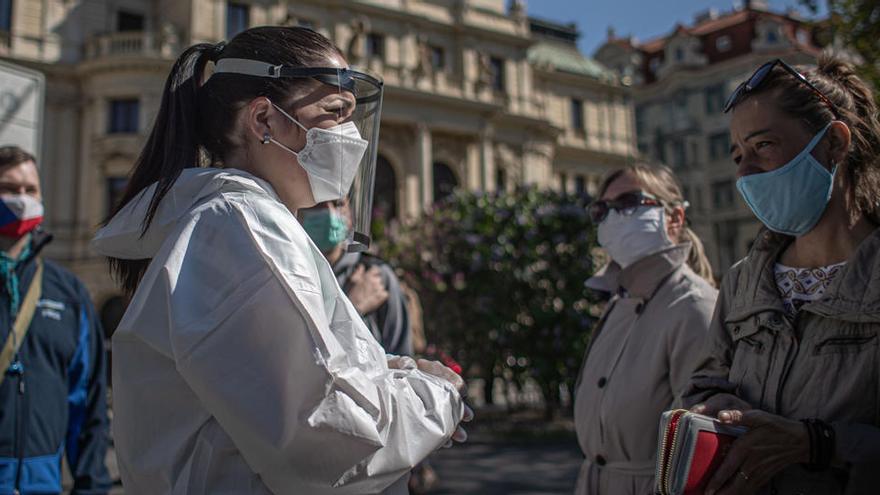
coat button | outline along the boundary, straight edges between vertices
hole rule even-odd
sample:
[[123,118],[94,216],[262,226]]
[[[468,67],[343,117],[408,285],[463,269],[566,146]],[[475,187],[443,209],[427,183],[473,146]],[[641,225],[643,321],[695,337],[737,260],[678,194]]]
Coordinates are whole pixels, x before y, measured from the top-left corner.
[[601,455],[597,455],[595,459],[596,464],[600,466],[604,466],[606,463],[606,462],[605,458]]
[[603,388],[606,385],[607,381],[606,377],[601,377],[598,381],[597,385],[598,385],[599,388]]

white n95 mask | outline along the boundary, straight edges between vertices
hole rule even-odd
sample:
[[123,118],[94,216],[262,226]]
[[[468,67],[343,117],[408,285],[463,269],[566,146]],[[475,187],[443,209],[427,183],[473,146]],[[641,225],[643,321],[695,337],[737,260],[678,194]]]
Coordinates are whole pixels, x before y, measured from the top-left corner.
[[601,247],[605,249],[610,257],[624,269],[639,260],[666,248],[675,245],[668,236],[666,229],[664,208],[655,206],[640,206],[630,216],[613,209],[608,214],[607,218],[598,225],[598,240]]
[[311,190],[316,203],[340,199],[347,196],[369,142],[361,138],[359,130],[352,121],[326,129],[315,127],[307,129],[298,121],[278,106],[272,103],[276,109],[306,132],[306,144],[298,153],[269,136],[270,141],[296,156],[299,163],[307,173]]

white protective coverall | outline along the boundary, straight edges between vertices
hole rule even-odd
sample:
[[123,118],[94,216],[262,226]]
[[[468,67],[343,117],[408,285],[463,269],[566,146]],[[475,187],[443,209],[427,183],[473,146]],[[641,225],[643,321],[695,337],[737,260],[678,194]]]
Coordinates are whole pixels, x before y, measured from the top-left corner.
[[128,259],[153,259],[113,337],[113,434],[126,494],[292,494],[303,495],[380,493],[392,484],[405,491],[405,474],[424,458],[449,440],[464,412],[459,394],[449,382],[413,369],[389,369],[383,351],[337,283],[331,267],[267,182],[235,169],[186,169],[162,200],[147,233],[141,237],[142,224],[156,185],[145,190],[98,232],[92,246],[103,255]]

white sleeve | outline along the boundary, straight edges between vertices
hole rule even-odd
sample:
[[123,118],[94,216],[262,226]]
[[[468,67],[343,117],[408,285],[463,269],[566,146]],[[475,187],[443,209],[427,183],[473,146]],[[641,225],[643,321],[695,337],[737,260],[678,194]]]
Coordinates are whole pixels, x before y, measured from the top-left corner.
[[[237,446],[246,461],[273,493],[364,494],[381,492],[450,438],[463,413],[459,394],[448,382],[415,370],[389,370],[382,355],[380,362],[359,362],[337,341],[336,334],[345,335],[356,322],[334,322],[332,326],[306,309],[323,304],[322,295],[303,287],[292,288],[287,274],[280,274],[272,263],[253,262],[259,251],[245,252],[244,243],[236,242],[233,254],[217,243],[219,230],[203,223],[191,231],[188,246],[188,253],[182,253],[175,271],[181,275],[171,287],[172,319],[172,339],[178,371]],[[219,287],[236,267],[247,267],[249,275],[231,274],[235,286],[207,305],[199,291],[211,286]],[[195,307],[210,309],[199,317],[174,317]],[[224,236],[247,233],[226,223]]]

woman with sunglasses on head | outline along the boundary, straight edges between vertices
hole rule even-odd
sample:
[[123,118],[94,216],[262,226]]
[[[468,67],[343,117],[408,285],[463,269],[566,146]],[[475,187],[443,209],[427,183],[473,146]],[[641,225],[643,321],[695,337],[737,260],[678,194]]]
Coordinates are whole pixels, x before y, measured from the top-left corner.
[[132,300],[113,337],[114,439],[123,481],[128,494],[405,494],[408,471],[451,438],[461,441],[466,437],[457,426],[467,410],[460,397],[461,378],[439,363],[387,356],[339,286],[329,264],[295,218],[299,209],[349,196],[353,210],[352,247],[366,248],[373,170],[382,93],[381,81],[348,67],[340,51],[324,36],[305,28],[263,27],[246,30],[226,44],[199,44],[186,49],[171,70],[152,132],[138,160],[122,202],[92,243],[97,251],[110,257],[115,272]]
[[599,190],[600,198],[589,207],[591,218],[598,226],[599,242],[613,261],[587,282],[587,287],[613,294],[593,333],[575,389],[575,421],[579,442],[585,457],[577,483],[576,494],[647,494],[653,491],[656,444],[656,429],[661,413],[677,404],[692,372],[696,357],[710,320],[716,297],[710,266],[704,254],[701,242],[686,224],[685,213],[686,205],[677,180],[667,167],[636,165],[610,173]]
[[849,494],[876,493],[880,480],[880,301],[880,126],[874,96],[852,67],[840,61],[822,57],[816,67],[794,69],[779,59],[764,65],[732,94],[724,111],[730,111],[731,156],[737,167],[737,186],[748,205],[765,226],[747,257],[734,266],[725,278],[704,353],[684,400],[694,411],[716,416],[724,422],[750,429],[736,441],[708,484],[707,494]]

